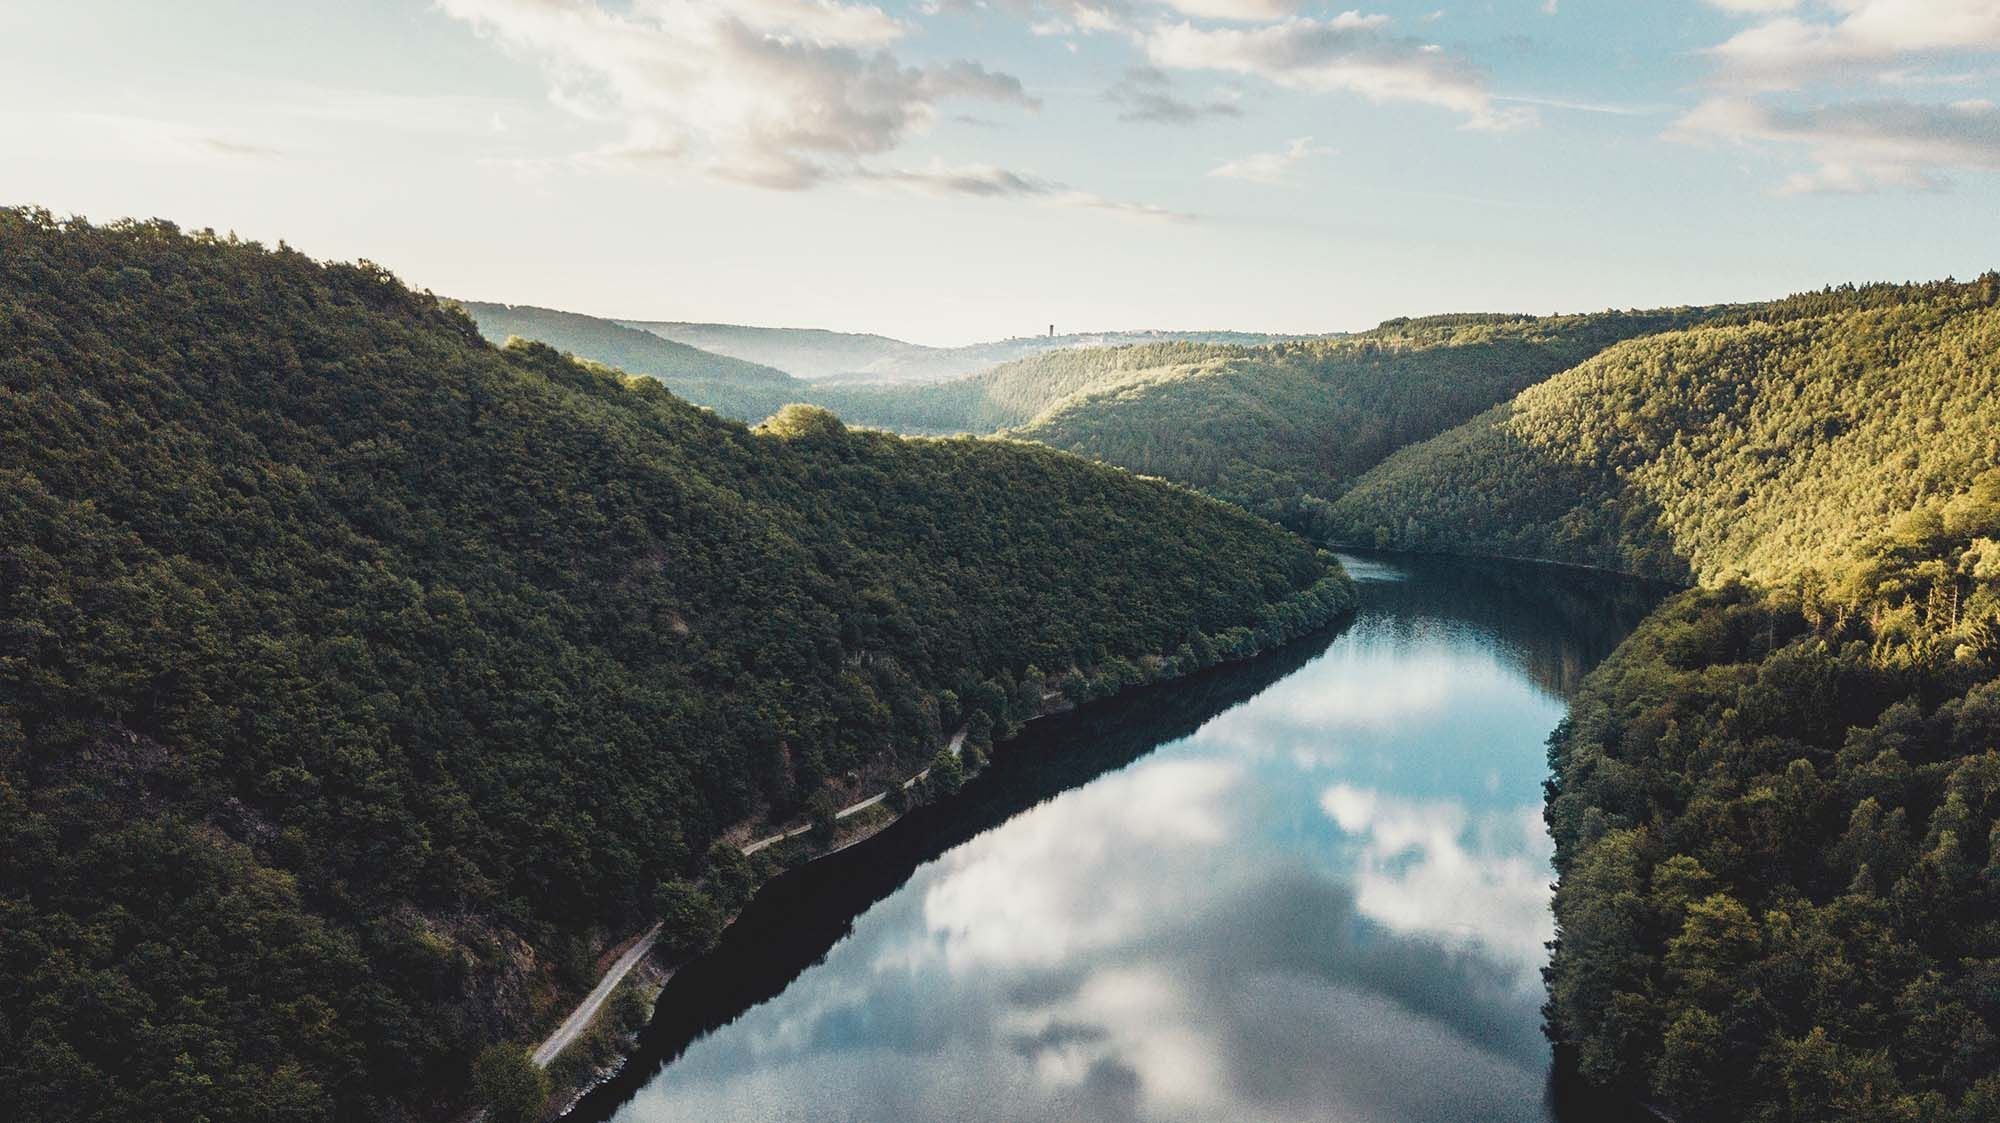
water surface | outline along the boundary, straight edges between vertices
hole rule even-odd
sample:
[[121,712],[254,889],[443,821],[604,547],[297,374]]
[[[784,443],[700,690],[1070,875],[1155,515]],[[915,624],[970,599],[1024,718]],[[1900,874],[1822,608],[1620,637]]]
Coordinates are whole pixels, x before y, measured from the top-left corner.
[[1364,590],[1364,610],[1344,628],[1261,660],[1034,724],[960,800],[912,815],[880,837],[767,886],[712,956],[677,975],[627,1074],[584,1104],[583,1116],[635,1123],[803,1120],[1168,1120],[1547,1121],[1550,1051],[1539,1030],[1552,851],[1540,818],[1546,740],[1576,682],[1624,633],[1648,604],[1641,590],[1584,574],[1510,566],[1378,557],[1345,559]]

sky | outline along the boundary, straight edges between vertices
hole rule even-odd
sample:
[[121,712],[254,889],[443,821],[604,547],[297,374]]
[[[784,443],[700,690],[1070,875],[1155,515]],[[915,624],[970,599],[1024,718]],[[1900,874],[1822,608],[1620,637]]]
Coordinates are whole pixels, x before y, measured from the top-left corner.
[[1836,282],[1973,276],[2000,263],[2000,0],[1384,0],[1359,6],[1276,0],[346,0],[339,4],[226,0],[0,0],[0,205],[31,204],[96,220],[154,216],[340,259],[368,258],[443,296],[536,304],[607,316],[835,328],[945,345],[1034,333],[1148,328],[1304,332],[1362,329],[1390,316],[1469,310],[1552,312],[1765,298]]

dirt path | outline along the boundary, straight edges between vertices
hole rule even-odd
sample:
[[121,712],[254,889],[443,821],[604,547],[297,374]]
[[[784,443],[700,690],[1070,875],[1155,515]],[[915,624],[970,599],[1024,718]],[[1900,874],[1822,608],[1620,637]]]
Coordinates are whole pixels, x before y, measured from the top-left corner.
[[627,949],[611,966],[593,989],[554,1032],[551,1036],[535,1049],[531,1056],[534,1064],[545,1068],[586,1030],[611,994],[637,964],[651,951],[659,936],[662,925],[656,922]]
[[[778,843],[807,834],[812,830],[810,824],[792,829],[746,845],[741,849],[744,855],[749,856]],[[883,802],[890,793],[886,791],[835,812],[836,820],[844,819]],[[955,756],[961,756],[967,729],[962,726],[954,735],[946,747]],[[900,785],[907,790],[928,777],[931,769],[926,768]]]
[[[656,923],[616,959],[591,991],[554,1032],[530,1055],[537,1066],[546,1067],[587,1029],[611,994],[630,972],[653,948],[661,931],[661,924]],[[808,824],[745,846],[742,852],[747,856],[783,841],[809,833],[812,828]],[[837,811],[836,819],[845,819],[883,802],[890,793],[886,791]],[[968,731],[962,727],[946,746],[955,756],[960,755]],[[901,785],[906,790],[929,776],[928,767]]]

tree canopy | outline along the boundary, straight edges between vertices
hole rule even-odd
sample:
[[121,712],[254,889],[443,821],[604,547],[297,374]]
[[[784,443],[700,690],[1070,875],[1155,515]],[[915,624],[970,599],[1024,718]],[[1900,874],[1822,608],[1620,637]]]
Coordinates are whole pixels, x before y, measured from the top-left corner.
[[[978,440],[898,440],[804,412],[762,433],[685,404],[657,382],[570,360],[541,343],[492,348],[465,315],[368,264],[328,264],[158,222],[93,225],[0,210],[0,1095],[49,1119],[307,1119],[385,1117],[452,1104],[488,1044],[524,1040],[554,1020],[560,990],[585,984],[604,933],[634,931],[693,877],[730,825],[791,815],[834,778],[875,766],[914,771],[970,710],[1017,722],[1016,681],[1035,667],[1083,692],[1145,665],[1162,674],[1259,649],[1319,625],[1351,603],[1351,586],[1326,557],[1250,516],[1182,490],[1030,445]],[[481,1071],[516,1086],[491,1057]]]

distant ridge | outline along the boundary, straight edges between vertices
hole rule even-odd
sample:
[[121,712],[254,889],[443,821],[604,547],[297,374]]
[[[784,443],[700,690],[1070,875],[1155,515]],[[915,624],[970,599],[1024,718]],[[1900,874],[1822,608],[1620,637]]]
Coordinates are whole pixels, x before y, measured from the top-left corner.
[[943,381],[975,374],[1004,363],[1059,350],[1171,342],[1194,342],[1252,346],[1295,339],[1324,337],[1217,331],[1137,330],[1026,336],[950,348],[931,347],[873,334],[848,333],[819,329],[780,328],[693,322],[628,320],[615,322],[665,339],[714,353],[775,367],[803,379],[851,382],[922,382]]

